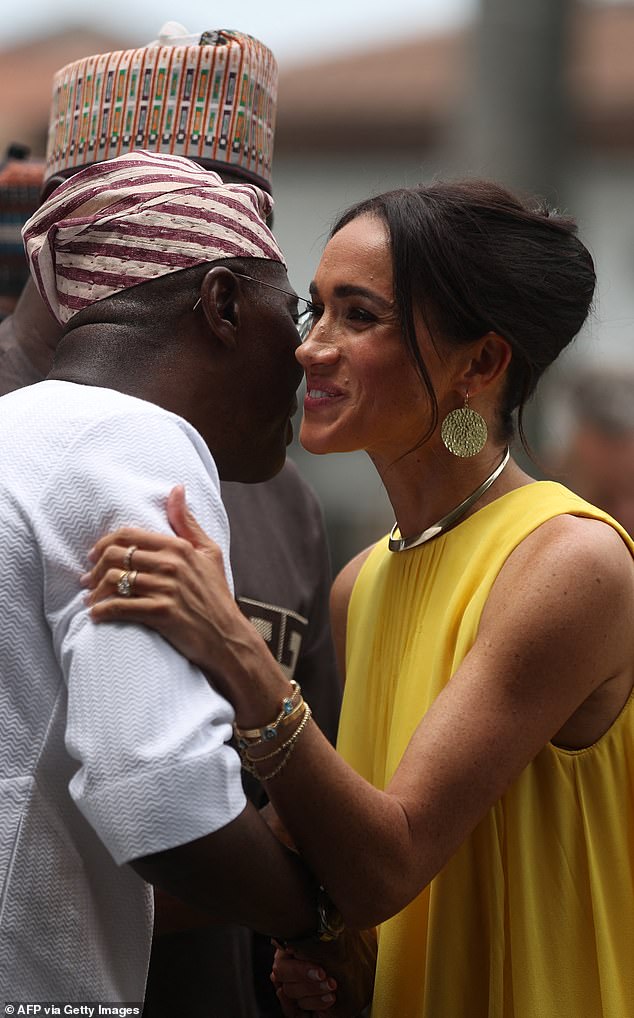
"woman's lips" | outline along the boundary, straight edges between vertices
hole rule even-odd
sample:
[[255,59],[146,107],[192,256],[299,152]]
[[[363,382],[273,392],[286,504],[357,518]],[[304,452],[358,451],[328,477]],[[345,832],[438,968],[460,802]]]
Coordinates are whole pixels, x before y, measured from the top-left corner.
[[311,382],[307,387],[304,402],[304,409],[311,409],[332,405],[334,401],[342,398],[343,392],[336,387],[330,384],[322,382]]

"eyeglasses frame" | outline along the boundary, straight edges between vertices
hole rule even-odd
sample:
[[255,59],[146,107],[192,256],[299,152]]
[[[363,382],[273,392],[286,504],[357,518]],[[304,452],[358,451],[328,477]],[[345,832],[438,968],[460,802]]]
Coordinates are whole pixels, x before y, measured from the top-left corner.
[[[307,306],[305,311],[298,315],[298,320],[295,324],[300,338],[300,343],[305,340],[312,326],[312,317],[316,310],[316,306],[311,301],[296,294],[247,274],[233,270],[231,270],[235,276],[253,281],[259,284],[275,290],[290,297],[295,300],[304,302]],[[199,297],[191,311],[196,311],[203,298]]]

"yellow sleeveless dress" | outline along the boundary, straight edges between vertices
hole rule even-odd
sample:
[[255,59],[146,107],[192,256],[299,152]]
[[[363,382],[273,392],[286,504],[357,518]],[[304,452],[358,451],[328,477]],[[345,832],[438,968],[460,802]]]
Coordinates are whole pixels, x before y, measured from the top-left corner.
[[[372,1018],[634,1018],[634,694],[606,734],[593,746],[576,752],[545,746],[433,881],[406,909],[380,926],[378,965]],[[441,537],[407,553],[391,554],[384,540],[369,554],[351,596],[347,634],[347,676],[338,747],[345,760],[378,788],[387,786],[419,721],[465,657],[476,637],[481,613],[494,580],[512,550],[542,522],[565,513],[604,520],[616,528],[634,556],[634,541],[608,516],[553,482],[536,482],[502,496]]]

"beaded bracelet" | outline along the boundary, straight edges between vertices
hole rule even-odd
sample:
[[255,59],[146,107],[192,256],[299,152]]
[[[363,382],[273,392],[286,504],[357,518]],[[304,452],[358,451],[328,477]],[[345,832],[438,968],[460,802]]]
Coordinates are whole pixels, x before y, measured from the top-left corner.
[[242,762],[243,768],[258,777],[257,770],[254,770],[254,765],[261,761],[270,760],[277,756],[294,743],[297,731],[305,720],[306,711],[310,709],[302,697],[301,703],[293,712],[293,717],[301,708],[302,712],[302,717],[298,726],[291,734],[288,739],[279,745],[270,752],[263,755],[253,756],[249,754],[249,750],[264,745],[263,741],[242,744],[238,741],[238,749]]
[[[245,747],[240,747],[241,753],[249,762],[256,763],[271,759],[283,752],[287,747],[293,743],[296,733],[300,726],[299,725],[285,741],[268,753],[263,755],[258,755],[254,757],[249,754],[248,750],[257,746],[263,745],[263,743],[252,743]],[[300,724],[304,721],[305,716],[308,706],[303,699],[297,710],[301,708],[303,712]],[[296,711],[292,713],[295,715]]]
[[264,775],[256,774],[260,781],[269,781],[278,775],[283,770],[291,756],[299,737],[306,727],[311,717],[312,711],[307,703],[304,716],[298,727],[293,735],[289,740],[288,750],[284,758],[276,768],[268,774]]
[[[312,715],[311,707],[303,701],[304,714],[300,723],[296,729],[286,742],[271,753],[258,758],[250,757],[246,749],[241,748],[240,753],[243,769],[261,781],[268,781],[278,775],[286,765],[302,732],[306,727]],[[262,761],[271,759],[285,751],[285,755],[279,765],[268,774],[264,775],[260,774],[256,765]]]
[[[237,736],[237,742],[239,750],[255,748],[267,744],[275,745],[278,740],[289,730],[298,719],[298,715],[303,714],[305,706],[305,702],[301,694],[298,702],[291,712],[284,717],[277,725],[274,737],[266,738],[246,739],[243,735]],[[280,747],[278,746],[277,753]]]
[[278,745],[278,751],[280,742],[290,731],[292,732],[298,720],[301,720],[305,707],[305,702],[301,696],[300,701],[290,714],[283,718],[276,728],[276,736],[269,739],[256,739],[248,740],[241,736],[236,735],[237,746],[240,751],[262,747],[266,745],[273,746]]
[[283,698],[280,712],[273,721],[261,727],[252,729],[243,729],[234,724],[234,730],[239,746],[245,748],[249,745],[256,745],[277,738],[278,734],[278,727],[285,719],[289,719],[296,714],[304,702],[301,695],[301,686],[294,680],[290,680],[292,691],[291,696]]

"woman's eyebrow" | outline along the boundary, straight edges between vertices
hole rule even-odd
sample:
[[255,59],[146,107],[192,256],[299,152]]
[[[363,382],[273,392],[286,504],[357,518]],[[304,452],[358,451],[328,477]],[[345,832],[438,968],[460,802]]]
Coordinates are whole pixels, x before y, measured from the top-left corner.
[[[361,286],[349,284],[340,284],[334,288],[334,296],[340,298],[359,296],[371,300],[377,305],[386,310],[392,310],[394,307],[394,301],[388,301],[370,289]],[[311,297],[314,301],[318,302],[318,290],[315,283],[312,281],[309,288]]]

